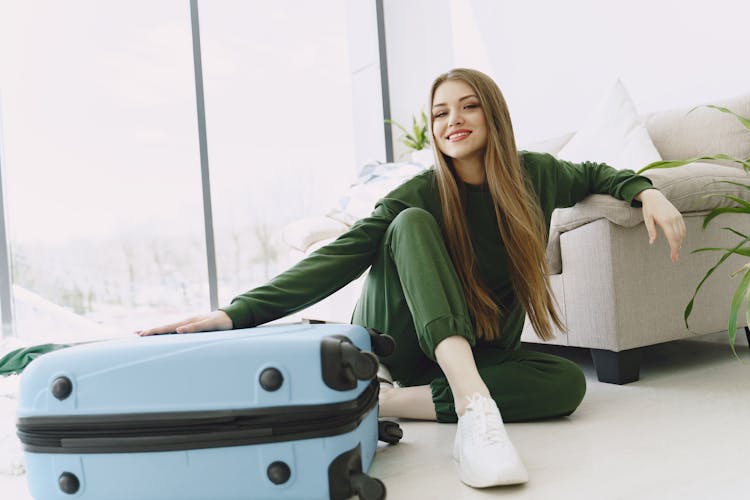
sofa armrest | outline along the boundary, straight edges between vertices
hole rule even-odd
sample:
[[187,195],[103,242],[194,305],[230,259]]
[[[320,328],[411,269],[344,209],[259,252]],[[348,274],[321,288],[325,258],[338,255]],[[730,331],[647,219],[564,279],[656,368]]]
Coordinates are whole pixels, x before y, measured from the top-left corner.
[[[722,214],[721,224],[712,224],[702,230],[703,217],[698,214],[685,214],[687,233],[679,263],[671,263],[669,245],[661,234],[653,245],[649,245],[645,225],[628,228],[619,226],[604,220],[598,220],[561,235],[562,275],[568,345],[620,351],[663,342],[726,330],[729,307],[736,284],[729,275],[747,261],[741,256],[732,256],[705,282],[696,299],[687,330],[683,317],[684,310],[701,278],[716,262],[719,256],[712,252],[690,253],[696,249],[704,247],[730,247],[736,245],[738,236],[721,228],[727,225],[745,233],[750,232],[750,219],[741,214]],[[742,317],[738,326],[743,326]]]
[[[735,206],[734,202],[723,195],[730,195],[750,202],[750,190],[731,183],[750,184],[750,176],[741,169],[706,163],[693,163],[682,167],[666,169],[656,169],[645,172],[645,176],[650,178],[657,189],[683,214],[701,215],[714,208]],[[643,222],[642,209],[630,207],[628,203],[606,195],[591,195],[572,207],[554,210],[552,217],[547,250],[547,256],[551,274],[559,274],[563,269],[560,247],[560,235],[602,218],[623,228],[634,227]]]

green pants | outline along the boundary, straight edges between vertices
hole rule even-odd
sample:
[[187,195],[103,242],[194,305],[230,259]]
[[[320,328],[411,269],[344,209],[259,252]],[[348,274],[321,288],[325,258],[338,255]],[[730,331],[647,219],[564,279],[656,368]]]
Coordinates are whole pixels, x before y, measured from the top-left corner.
[[[396,342],[396,350],[392,355],[381,359],[399,383],[406,386],[430,385],[439,422],[457,422],[451,390],[434,356],[435,346],[446,337],[457,335],[464,336],[471,345],[479,372],[499,407],[505,421],[521,421],[569,415],[578,407],[585,393],[585,377],[577,365],[563,358],[533,351],[509,350],[477,342],[459,280],[446,248],[439,225],[428,211],[418,208],[407,208],[395,218],[386,232],[367,279],[352,319],[353,323],[374,328],[392,336]],[[503,334],[521,336],[521,331]]]

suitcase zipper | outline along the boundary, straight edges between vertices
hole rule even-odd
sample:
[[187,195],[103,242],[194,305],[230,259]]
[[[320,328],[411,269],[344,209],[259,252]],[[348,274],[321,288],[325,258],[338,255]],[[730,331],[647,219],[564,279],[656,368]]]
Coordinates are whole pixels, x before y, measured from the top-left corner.
[[19,418],[17,425],[18,434],[26,452],[43,453],[112,453],[169,451],[249,445],[332,436],[352,431],[375,406],[378,400],[379,388],[377,381],[372,381],[357,399],[341,403],[311,406],[292,406],[242,410],[104,415],[69,417],[60,416]]

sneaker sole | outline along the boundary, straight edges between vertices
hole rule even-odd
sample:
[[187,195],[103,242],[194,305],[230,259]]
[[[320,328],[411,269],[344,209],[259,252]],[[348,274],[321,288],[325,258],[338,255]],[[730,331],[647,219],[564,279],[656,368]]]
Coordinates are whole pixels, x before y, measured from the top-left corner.
[[468,486],[475,488],[485,488],[497,486],[507,486],[528,483],[528,474],[524,471],[515,471],[502,479],[482,480],[473,477],[469,474],[463,474],[461,470],[460,463],[454,459],[459,473],[459,477],[462,482]]

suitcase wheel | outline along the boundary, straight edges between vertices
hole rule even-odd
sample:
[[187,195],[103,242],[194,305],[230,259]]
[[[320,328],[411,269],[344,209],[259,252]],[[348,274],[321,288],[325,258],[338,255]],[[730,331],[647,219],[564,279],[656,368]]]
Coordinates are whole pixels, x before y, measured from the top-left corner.
[[379,364],[378,358],[372,353],[367,351],[360,351],[357,347],[352,344],[342,344],[343,357],[344,363],[350,366],[355,377],[360,380],[370,380],[376,377]]
[[375,354],[381,357],[386,357],[391,355],[395,350],[396,345],[394,340],[390,335],[383,334],[372,328],[368,328],[368,333],[370,334],[372,350]]
[[396,444],[403,438],[403,432],[399,425],[395,422],[389,421],[378,421],[378,439],[389,444]]
[[381,500],[385,498],[386,494],[386,489],[384,484],[379,479],[371,477],[364,473],[359,472],[351,475],[350,479],[352,491],[357,494],[360,500]]
[[379,364],[378,358],[373,353],[366,351],[362,351],[347,338],[342,336],[330,336],[321,340],[321,363],[323,380],[326,385],[336,390],[347,390],[354,389],[357,385],[357,380],[367,381],[376,377]]

